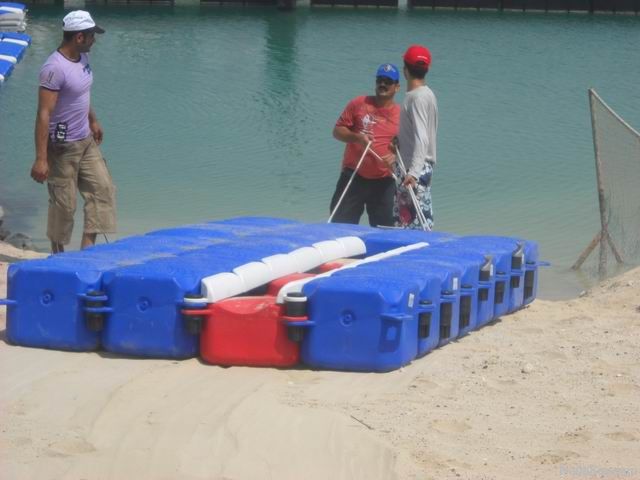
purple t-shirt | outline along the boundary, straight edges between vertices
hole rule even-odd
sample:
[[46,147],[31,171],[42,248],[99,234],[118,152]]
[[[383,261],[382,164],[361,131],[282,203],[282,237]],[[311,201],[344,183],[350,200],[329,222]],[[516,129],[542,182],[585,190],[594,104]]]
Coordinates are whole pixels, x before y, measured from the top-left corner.
[[57,102],[50,118],[49,133],[52,142],[67,142],[80,140],[89,136],[90,132],[88,116],[90,108],[90,93],[93,77],[87,54],[83,53],[78,61],[72,61],[68,59],[56,50],[47,60],[41,69],[39,81],[41,87],[58,92]]

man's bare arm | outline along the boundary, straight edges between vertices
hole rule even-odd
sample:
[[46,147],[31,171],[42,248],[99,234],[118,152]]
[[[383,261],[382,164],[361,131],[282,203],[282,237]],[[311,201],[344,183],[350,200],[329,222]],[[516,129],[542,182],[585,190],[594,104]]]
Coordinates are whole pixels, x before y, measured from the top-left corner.
[[48,178],[49,172],[49,167],[47,155],[47,148],[49,133],[49,126],[50,118],[58,99],[58,92],[41,87],[39,88],[38,106],[34,132],[35,142],[36,158],[31,170],[31,176],[37,183],[42,183]]

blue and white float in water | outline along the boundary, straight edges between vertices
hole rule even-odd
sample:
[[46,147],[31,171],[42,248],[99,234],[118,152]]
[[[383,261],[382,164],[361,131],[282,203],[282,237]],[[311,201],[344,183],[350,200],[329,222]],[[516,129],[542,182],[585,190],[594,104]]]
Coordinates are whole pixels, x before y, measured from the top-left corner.
[[0,40],[6,42],[10,43],[14,43],[22,46],[27,47],[32,44],[32,39],[28,34],[16,32],[0,32]]
[[8,298],[0,302],[7,305],[7,340],[16,345],[80,351],[103,349],[118,354],[144,357],[187,358],[200,355],[205,362],[226,365],[290,366],[300,362],[310,367],[360,371],[387,371],[395,369],[536,299],[539,263],[537,244],[519,238],[482,236],[464,237],[443,233],[375,228],[340,224],[308,224],[266,217],[246,217],[161,230],[80,251],[12,264],[8,273]]
[[28,47],[31,43],[31,38],[27,35],[23,33],[7,32],[0,32],[0,83],[3,83],[11,74],[16,64],[21,61]]
[[15,32],[21,32],[25,30],[26,26],[26,16],[27,10],[25,5],[20,3],[6,2],[0,2],[0,32],[6,31]]
[[31,38],[28,34],[21,33],[25,28],[25,19],[26,9],[23,4],[0,2],[0,83],[3,83],[12,73],[16,64],[21,61],[28,47],[31,43]]
[[0,59],[8,61],[14,64],[18,63],[23,58],[26,48],[25,46],[14,42],[8,41],[0,40]]
[[14,63],[10,61],[6,60],[0,58],[0,83],[3,83],[11,74],[14,68]]

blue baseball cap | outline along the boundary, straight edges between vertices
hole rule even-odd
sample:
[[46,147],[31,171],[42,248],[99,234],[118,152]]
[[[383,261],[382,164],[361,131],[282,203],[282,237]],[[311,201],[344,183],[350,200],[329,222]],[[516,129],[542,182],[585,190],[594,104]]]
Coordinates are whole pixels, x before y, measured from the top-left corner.
[[389,63],[381,64],[376,73],[376,77],[387,77],[395,82],[399,82],[399,71],[395,65]]

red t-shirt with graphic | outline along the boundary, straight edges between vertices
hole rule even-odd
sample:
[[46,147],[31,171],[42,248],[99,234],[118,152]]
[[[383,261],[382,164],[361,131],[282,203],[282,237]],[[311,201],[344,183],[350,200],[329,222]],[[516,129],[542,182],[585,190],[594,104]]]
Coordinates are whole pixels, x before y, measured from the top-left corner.
[[[400,106],[395,103],[388,107],[381,108],[376,106],[374,96],[360,96],[350,101],[336,123],[336,127],[348,127],[352,132],[371,134],[374,139],[371,148],[381,157],[391,152],[389,148],[391,141],[398,134],[400,113]],[[371,153],[367,153],[358,172],[360,176],[370,179],[382,178],[391,176],[392,171],[388,168]],[[355,169],[366,146],[355,143],[348,143],[345,148],[342,166],[346,168]]]

